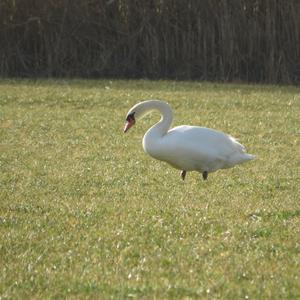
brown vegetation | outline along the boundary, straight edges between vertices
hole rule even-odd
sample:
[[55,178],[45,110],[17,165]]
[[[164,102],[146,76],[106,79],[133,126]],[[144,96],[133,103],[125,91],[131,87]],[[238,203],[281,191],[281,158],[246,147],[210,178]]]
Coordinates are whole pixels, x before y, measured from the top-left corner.
[[300,83],[300,0],[292,0],[131,0],[0,0],[0,76],[31,76],[134,77],[218,80],[236,80],[279,83]]

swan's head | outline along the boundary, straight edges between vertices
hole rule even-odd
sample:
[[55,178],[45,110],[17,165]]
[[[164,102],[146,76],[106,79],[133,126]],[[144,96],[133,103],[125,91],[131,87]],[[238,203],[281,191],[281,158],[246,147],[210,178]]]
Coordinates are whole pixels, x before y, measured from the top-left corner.
[[131,108],[128,112],[126,117],[126,121],[124,129],[124,133],[125,133],[137,122],[135,121],[143,117],[148,111],[148,102],[150,101],[145,101],[143,102],[138,103]]
[[127,114],[126,119],[125,127],[124,128],[124,132],[126,132],[135,124],[137,120],[143,117],[149,113],[154,110],[160,110],[161,107],[166,104],[165,102],[157,100],[149,100],[138,103],[131,108]]
[[135,123],[135,112],[130,112],[132,113],[128,113],[126,118],[126,122],[124,128],[124,133],[126,133]]

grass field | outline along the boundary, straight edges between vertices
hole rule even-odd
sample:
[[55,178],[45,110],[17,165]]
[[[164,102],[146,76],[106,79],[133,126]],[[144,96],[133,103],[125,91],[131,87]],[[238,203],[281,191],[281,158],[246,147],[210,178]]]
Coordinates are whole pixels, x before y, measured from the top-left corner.
[[[222,299],[300,299],[300,89],[295,87],[260,86],[190,82],[153,81],[15,80],[1,80],[0,85],[1,183],[0,218],[0,299],[94,298],[103,299],[193,299],[197,298]],[[178,171],[144,154],[141,143],[143,134],[159,118],[156,113],[139,122],[127,135],[122,132],[127,111],[136,102],[151,98],[167,100],[172,106],[175,116],[174,125],[189,124],[216,128],[237,137],[247,148],[248,152],[257,155],[258,159],[240,166],[210,174],[207,182],[196,173],[188,173],[185,183],[181,179]]]

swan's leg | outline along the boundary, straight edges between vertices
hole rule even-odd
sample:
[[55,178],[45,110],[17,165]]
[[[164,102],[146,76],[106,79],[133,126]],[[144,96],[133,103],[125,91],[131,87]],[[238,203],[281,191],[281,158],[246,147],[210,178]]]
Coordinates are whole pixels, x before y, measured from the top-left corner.
[[186,172],[184,169],[182,172],[181,170],[181,176],[182,180],[185,180]]
[[207,180],[208,176],[208,172],[206,171],[205,170],[202,174],[203,178],[203,180]]

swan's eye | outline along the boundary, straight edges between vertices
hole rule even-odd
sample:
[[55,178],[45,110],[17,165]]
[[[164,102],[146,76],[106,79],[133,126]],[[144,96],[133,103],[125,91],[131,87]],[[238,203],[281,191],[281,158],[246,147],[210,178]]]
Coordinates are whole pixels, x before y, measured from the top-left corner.
[[131,122],[135,122],[135,117],[134,116],[135,112],[132,112],[134,113],[129,114],[126,119],[126,121]]

